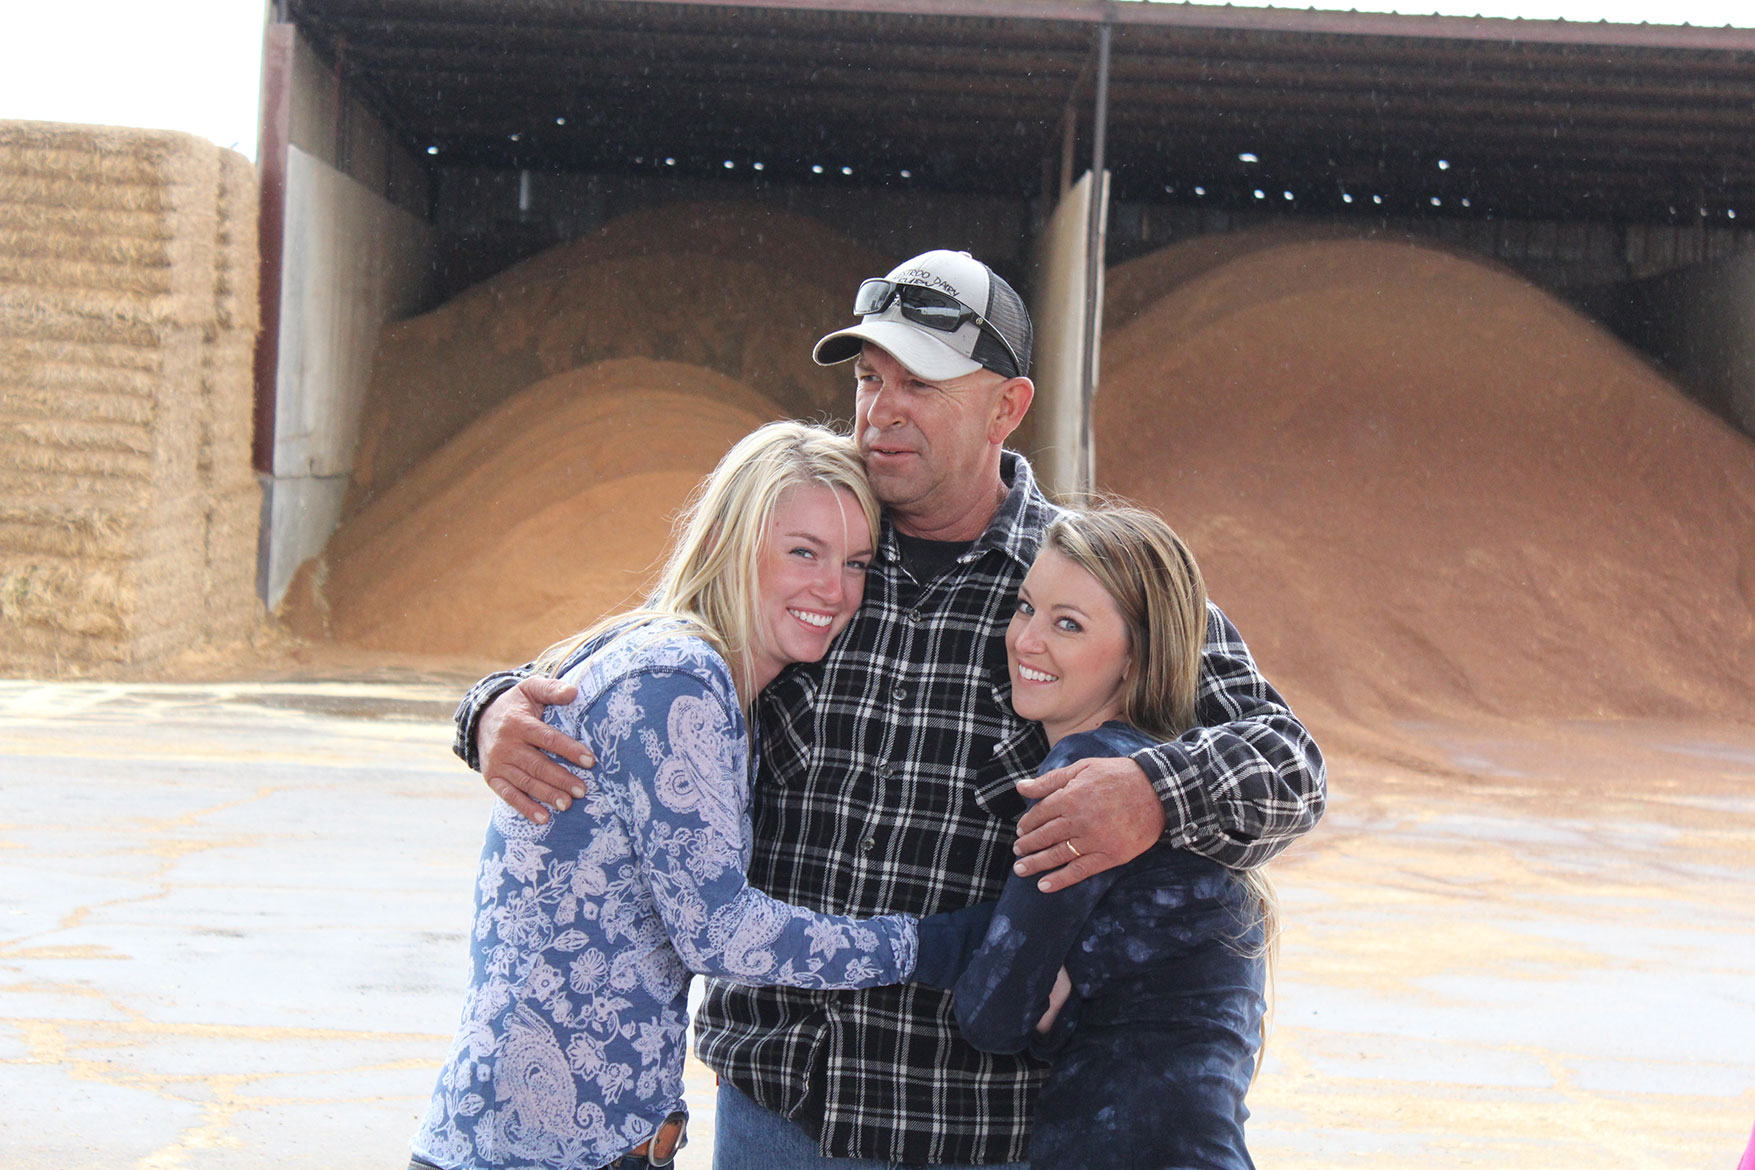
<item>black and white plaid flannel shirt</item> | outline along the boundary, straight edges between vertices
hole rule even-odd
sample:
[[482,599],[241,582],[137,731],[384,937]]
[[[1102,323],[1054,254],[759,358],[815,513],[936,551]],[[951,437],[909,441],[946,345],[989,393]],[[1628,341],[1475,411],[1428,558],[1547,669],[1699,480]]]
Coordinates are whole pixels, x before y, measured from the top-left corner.
[[[904,912],[922,915],[998,897],[1010,868],[1016,821],[1025,806],[1014,785],[1033,774],[1048,750],[1042,729],[1012,712],[1004,640],[1017,589],[1055,512],[1023,459],[1007,452],[1002,468],[1011,489],[985,534],[936,582],[916,582],[904,567],[888,521],[857,614],[822,662],[789,667],[763,694],[758,709],[762,759],[754,797],[753,883],[777,898],[820,911],[860,915]],[[1021,1160],[1042,1065],[1030,1058],[979,1053],[958,1035],[948,993],[911,984],[846,993],[745,987],[714,981],[697,1020],[698,1053],[709,1066],[760,1103],[817,1133],[823,1153],[915,1163],[995,1163]],[[1165,840],[1237,868],[1261,864],[1314,824],[1325,806],[1324,767],[1315,743],[1259,672],[1232,624],[1212,607],[1203,664],[1198,729],[1133,757],[1151,777],[1168,815]],[[475,725],[482,708],[521,675],[510,671],[481,680],[459,706],[457,752],[475,768]]]

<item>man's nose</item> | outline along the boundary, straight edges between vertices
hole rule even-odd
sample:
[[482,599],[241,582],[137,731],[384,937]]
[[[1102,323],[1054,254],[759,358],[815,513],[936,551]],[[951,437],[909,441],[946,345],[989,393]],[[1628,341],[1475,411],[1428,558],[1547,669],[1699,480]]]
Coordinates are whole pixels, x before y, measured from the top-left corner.
[[873,426],[883,428],[900,421],[899,396],[896,391],[881,381],[877,389],[869,392],[864,411],[866,422]]

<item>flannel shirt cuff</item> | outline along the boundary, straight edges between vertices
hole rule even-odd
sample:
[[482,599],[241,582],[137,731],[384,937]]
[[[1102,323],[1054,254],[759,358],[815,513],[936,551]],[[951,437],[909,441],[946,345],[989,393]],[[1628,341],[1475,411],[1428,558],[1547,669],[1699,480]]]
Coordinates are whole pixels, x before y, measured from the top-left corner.
[[481,716],[486,707],[501,694],[515,686],[530,673],[528,666],[516,670],[496,672],[478,681],[463,697],[453,715],[454,731],[453,751],[470,769],[480,772],[481,764],[476,740]]
[[1129,758],[1143,769],[1164,808],[1166,820],[1161,841],[1170,848],[1184,848],[1194,841],[1213,834],[1218,822],[1218,814],[1193,758],[1174,743],[1165,743],[1137,751]]

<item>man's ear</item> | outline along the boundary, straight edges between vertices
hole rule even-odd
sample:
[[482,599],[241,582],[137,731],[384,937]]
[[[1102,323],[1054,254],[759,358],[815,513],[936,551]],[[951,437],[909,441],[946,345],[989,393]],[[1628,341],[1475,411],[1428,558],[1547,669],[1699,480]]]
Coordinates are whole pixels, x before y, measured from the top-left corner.
[[998,390],[988,436],[990,442],[1000,446],[1015,431],[1024,417],[1033,399],[1034,391],[1033,383],[1026,377],[1015,377],[1005,381]]

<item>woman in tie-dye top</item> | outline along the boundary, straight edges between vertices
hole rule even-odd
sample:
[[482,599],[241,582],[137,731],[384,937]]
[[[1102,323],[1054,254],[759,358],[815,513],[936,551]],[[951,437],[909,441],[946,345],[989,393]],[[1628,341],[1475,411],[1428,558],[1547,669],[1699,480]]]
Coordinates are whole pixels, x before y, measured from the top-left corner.
[[[1260,874],[1231,871],[1209,859],[1161,842],[1126,865],[1105,870],[1055,894],[1041,893],[1032,879],[1009,878],[981,948],[954,987],[958,1025],[974,1046],[996,1052],[1032,1051],[1052,1061],[1033,1119],[1027,1157],[1032,1170],[1107,1170],[1119,1166],[1205,1170],[1250,1170],[1244,1139],[1245,1097],[1260,1049],[1267,957],[1273,931],[1271,891]],[[1189,550],[1158,516],[1142,509],[1110,507],[1058,517],[1021,587],[1006,639],[1013,705],[1018,714],[1041,722],[1052,747],[1038,775],[1093,757],[1120,756],[1197,731],[1193,713],[1209,609],[1200,573]],[[1038,1027],[1044,1012],[1066,996],[1050,1027]],[[1068,842],[1069,860],[1078,856],[1077,837]]]

